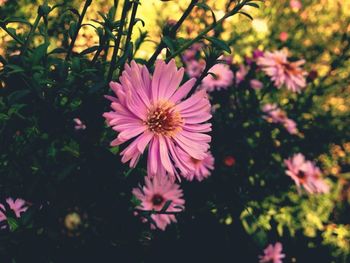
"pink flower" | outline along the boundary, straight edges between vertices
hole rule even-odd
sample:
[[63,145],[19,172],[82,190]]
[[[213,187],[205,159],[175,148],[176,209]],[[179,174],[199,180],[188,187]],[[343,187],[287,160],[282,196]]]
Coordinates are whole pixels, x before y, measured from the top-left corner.
[[[213,74],[208,74],[202,81],[202,88],[208,91],[209,92],[211,92],[215,90],[219,90],[222,88],[226,88],[232,85],[234,76],[232,71],[231,71],[229,66],[225,64],[215,64],[208,72]],[[215,76],[211,75],[214,74]]]
[[320,169],[312,162],[305,159],[304,155],[300,153],[294,155],[290,158],[284,161],[287,168],[286,174],[291,177],[294,181],[299,192],[302,186],[307,192],[311,194],[318,193],[329,193],[329,187],[322,178]]
[[[142,203],[136,208],[143,211],[161,211],[165,204],[169,201],[171,201],[170,205],[166,210],[166,212],[181,212],[185,203],[183,196],[182,190],[180,189],[179,185],[173,182],[166,177],[157,175],[151,178],[149,177],[145,177],[145,185],[141,188],[134,188],[132,192],[135,196]],[[175,214],[151,214],[151,217],[155,223],[156,227],[164,231],[167,225],[173,222],[177,222],[176,218]],[[155,227],[152,223],[150,228],[154,229]]]
[[259,256],[259,263],[282,263],[282,261],[281,259],[285,258],[285,254],[282,254],[282,250],[283,248],[281,243],[279,242],[278,241],[275,245],[271,244],[267,245],[269,246],[264,249],[264,254],[263,256]]
[[84,130],[86,129],[86,125],[78,118],[74,118],[73,120],[75,124],[75,130]]
[[187,75],[191,78],[199,78],[202,73],[205,67],[205,61],[203,60],[198,60],[200,61],[194,60],[189,60],[186,64],[186,71]]
[[284,85],[290,90],[294,92],[299,92],[306,87],[306,81],[305,76],[307,74],[300,66],[306,62],[304,60],[300,60],[295,62],[289,62],[287,58],[287,52],[283,50],[280,51],[270,52],[266,52],[263,57],[258,58],[257,64],[261,67],[264,72],[270,77],[276,87],[280,88]]
[[250,83],[250,87],[254,89],[255,90],[259,90],[263,88],[263,83],[260,81],[255,79],[251,79],[249,83]]
[[189,162],[193,165],[194,171],[184,177],[188,180],[191,181],[194,179],[201,181],[204,179],[208,178],[211,174],[211,172],[214,168],[214,159],[213,155],[209,152],[208,152],[206,157],[202,160],[198,160],[188,156],[189,160]]
[[275,104],[265,104],[262,109],[262,111],[267,115],[264,117],[268,122],[275,123],[279,123],[283,125],[290,134],[297,134],[298,132],[297,126],[296,122],[288,118],[286,113]]
[[296,11],[299,11],[302,7],[302,3],[298,0],[290,0],[290,7]]
[[200,52],[203,47],[203,44],[201,43],[195,43],[188,49],[184,52],[183,56],[183,60],[186,62],[190,61],[195,60],[196,55]]
[[283,125],[290,134],[298,134],[299,131],[298,131],[296,122],[295,121],[288,118],[286,118],[283,123]]
[[211,117],[210,111],[211,107],[206,92],[202,90],[188,98],[184,99],[192,88],[196,80],[192,78],[180,87],[184,72],[183,68],[177,70],[174,59],[167,64],[159,59],[155,66],[155,71],[152,79],[146,67],[139,65],[132,61],[131,66],[127,65],[120,79],[120,84],[112,81],[109,85],[117,97],[106,96],[111,102],[112,111],[103,114],[109,126],[119,133],[116,139],[111,142],[112,146],[120,145],[132,139],[132,142],[121,152],[123,164],[130,161],[130,167],[135,167],[140,157],[148,145],[148,160],[147,165],[148,175],[164,174],[167,172],[174,181],[177,174],[177,167],[184,176],[192,170],[191,164],[183,156],[183,152],[195,159],[202,160],[206,157],[211,137],[205,133],[211,131],[211,123],[206,123]]
[[8,0],[0,0],[0,6],[4,5],[7,1]]
[[[7,198],[6,201],[6,202],[12,211],[13,211],[17,218],[20,218],[22,212],[25,212],[28,208],[26,205],[26,201],[22,200],[24,199],[19,199],[19,198],[15,200],[11,198]],[[4,205],[0,203],[0,222],[7,220],[7,217],[5,213],[6,211],[6,209]]]
[[288,40],[289,36],[290,35],[286,32],[284,31],[280,33],[279,37],[280,41],[285,42]]

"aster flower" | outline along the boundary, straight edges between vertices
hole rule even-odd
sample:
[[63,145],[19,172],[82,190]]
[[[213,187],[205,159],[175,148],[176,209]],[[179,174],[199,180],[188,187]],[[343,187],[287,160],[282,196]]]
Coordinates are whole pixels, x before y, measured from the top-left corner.
[[189,162],[193,165],[194,171],[184,177],[188,180],[191,181],[194,179],[201,181],[205,179],[211,175],[211,172],[214,168],[214,160],[215,160],[213,156],[210,152],[208,152],[206,157],[202,160],[198,160],[191,157],[187,157],[189,158]]
[[[231,71],[229,66],[225,64],[215,64],[208,72],[213,74],[208,74],[202,81],[202,83],[201,87],[209,92],[216,90],[221,90],[219,89],[230,87],[228,86],[232,85],[234,76],[232,71]],[[214,74],[215,76],[211,75]]]
[[304,155],[300,153],[294,155],[290,158],[284,161],[287,168],[286,174],[292,178],[295,183],[299,192],[302,186],[307,192],[311,194],[318,193],[329,193],[329,187],[322,178],[320,169],[312,162],[305,159]]
[[282,250],[283,248],[281,243],[279,242],[275,243],[277,244],[269,244],[264,250],[264,254],[263,256],[259,256],[259,263],[282,263],[282,259],[285,258],[285,254],[282,254]]
[[[166,177],[157,175],[152,177],[145,177],[145,185],[141,188],[134,188],[132,192],[135,196],[141,203],[137,208],[138,209],[144,211],[161,211],[162,209],[168,201],[172,201],[166,210],[166,212],[181,212],[185,202],[182,191],[179,186],[179,185],[173,182]],[[167,225],[173,222],[177,222],[175,214],[162,214],[152,214],[150,215],[156,226],[158,228],[164,231]],[[150,228],[154,229],[155,227],[152,223]]]
[[119,83],[111,81],[110,86],[117,97],[105,96],[112,101],[111,105],[112,111],[103,114],[109,126],[119,133],[116,139],[111,142],[112,146],[120,145],[132,139],[132,142],[121,152],[123,164],[130,161],[130,167],[135,167],[141,155],[148,145],[148,157],[147,168],[149,176],[168,173],[173,181],[178,174],[176,167],[185,175],[191,171],[191,166],[179,151],[184,152],[193,158],[200,160],[204,159],[209,148],[210,136],[204,133],[211,131],[211,123],[206,123],[211,117],[210,111],[211,107],[205,90],[197,92],[189,98],[183,100],[192,88],[196,80],[192,78],[181,86],[179,86],[183,78],[184,68],[177,70],[174,59],[167,64],[159,59],[155,66],[155,71],[152,79],[146,67],[138,65],[133,60],[130,66],[126,65]]
[[[17,218],[20,218],[22,212],[25,212],[28,208],[26,205],[26,201],[25,201],[22,199],[16,199],[8,198],[7,197],[6,202]],[[7,219],[6,213],[6,209],[4,205],[0,203],[0,222],[6,221]]]
[[298,131],[296,122],[288,118],[287,114],[275,104],[265,104],[262,109],[262,111],[267,115],[264,117],[268,122],[275,123],[279,123],[283,125],[290,134],[296,134],[300,131]]
[[258,58],[257,63],[262,69],[271,79],[276,87],[280,88],[284,85],[290,90],[294,92],[299,92],[306,87],[306,80],[304,76],[308,74],[300,67],[305,63],[305,60],[301,60],[294,62],[288,61],[287,53],[284,49],[280,51],[270,52],[265,52],[263,57]]
[[86,125],[78,118],[74,118],[73,120],[75,124],[75,130],[84,130],[86,129]]

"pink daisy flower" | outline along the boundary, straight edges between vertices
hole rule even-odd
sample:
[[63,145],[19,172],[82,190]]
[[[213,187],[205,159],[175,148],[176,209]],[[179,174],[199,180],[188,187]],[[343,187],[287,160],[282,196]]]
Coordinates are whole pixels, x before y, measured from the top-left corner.
[[305,62],[305,60],[301,60],[294,62],[288,61],[287,52],[283,50],[279,51],[271,52],[265,52],[263,57],[258,58],[257,63],[262,69],[271,79],[276,87],[280,88],[284,85],[290,90],[294,92],[299,92],[306,87],[306,81],[305,76],[308,74],[301,67]]
[[0,0],[0,6],[5,4],[7,1],[8,0]]
[[[15,200],[11,198],[7,198],[6,201],[6,202],[12,211],[13,211],[17,218],[20,218],[22,212],[25,212],[28,208],[26,205],[26,201],[22,200],[24,199],[19,199],[19,198]],[[7,217],[5,213],[6,211],[6,209],[4,205],[0,203],[0,222],[6,221],[7,219]]]
[[[231,71],[229,66],[225,64],[215,64],[208,72],[213,74],[208,74],[202,81],[202,88],[208,91],[209,92],[211,92],[215,90],[219,90],[223,88],[226,88],[232,85],[234,76],[232,71]],[[214,74],[215,76],[211,75]]]
[[285,254],[282,254],[282,250],[283,248],[281,243],[279,242],[278,241],[275,245],[271,244],[268,245],[264,250],[264,254],[263,256],[259,256],[259,263],[282,263],[282,259],[285,258]]
[[[179,185],[173,182],[166,177],[157,175],[151,178],[149,177],[145,177],[145,185],[141,188],[134,188],[132,192],[135,196],[142,203],[136,208],[143,211],[161,211],[165,204],[169,201],[172,201],[166,211],[167,212],[181,212],[185,203],[183,196],[182,190],[180,189]],[[151,214],[151,217],[156,225],[156,227],[164,231],[167,225],[173,222],[177,222],[175,214]],[[155,229],[154,224],[151,224],[151,228]]]
[[185,176],[186,179],[190,181],[194,179],[201,181],[204,179],[208,178],[211,174],[211,172],[214,168],[214,162],[215,160],[213,156],[210,152],[208,152],[206,157],[202,160],[198,160],[191,157],[187,157],[189,158],[189,162],[193,165],[194,171]]
[[204,159],[209,148],[210,136],[204,133],[211,131],[211,123],[206,123],[211,117],[211,107],[206,92],[202,90],[184,100],[196,81],[193,77],[179,88],[184,72],[183,68],[177,70],[174,59],[167,64],[159,59],[155,66],[155,71],[152,79],[145,65],[141,66],[132,61],[130,66],[126,65],[119,83],[111,81],[110,86],[117,97],[105,96],[112,101],[111,105],[112,111],[103,114],[109,126],[119,133],[116,139],[111,142],[112,146],[120,145],[132,139],[132,142],[121,152],[123,164],[130,161],[130,167],[135,167],[140,157],[148,145],[148,162],[147,167],[148,175],[162,174],[169,173],[173,181],[178,174],[175,167],[179,169],[181,173],[185,175],[191,171],[191,164],[183,156],[182,151],[194,158],[200,160]]
[[292,178],[296,185],[299,192],[300,192],[301,186],[310,194],[319,193],[329,193],[329,187],[322,178],[320,169],[313,163],[311,161],[307,161],[304,156],[300,153],[294,155],[290,158],[284,161],[287,168],[286,174]]
[[78,118],[74,118],[73,120],[75,124],[75,130],[84,130],[86,129],[86,125]]

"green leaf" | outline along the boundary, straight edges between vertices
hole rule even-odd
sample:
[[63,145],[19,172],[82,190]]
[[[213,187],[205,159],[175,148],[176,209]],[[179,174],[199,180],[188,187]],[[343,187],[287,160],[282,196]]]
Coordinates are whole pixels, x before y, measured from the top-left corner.
[[48,47],[49,45],[48,43],[44,43],[36,48],[33,53],[32,58],[32,65],[36,65],[46,56]]
[[237,12],[247,17],[252,20],[253,20],[253,17],[247,13],[243,11],[241,11]]
[[256,8],[260,8],[258,4],[254,3],[246,3],[245,5],[251,6]]
[[98,50],[99,46],[94,46],[90,47],[84,50],[79,54],[81,55],[85,55],[91,53],[92,53]]
[[169,49],[172,54],[175,50],[174,43],[173,45],[173,40],[168,36],[164,36],[162,40],[166,45]]
[[70,25],[70,27],[68,31],[70,38],[73,39],[76,33],[77,29],[77,24],[76,22],[72,22]]
[[231,54],[231,51],[229,47],[224,41],[217,38],[211,37],[205,37],[205,39],[209,40],[212,44],[218,48],[227,52],[230,54]]
[[57,54],[66,53],[67,52],[66,49],[62,48],[56,48],[54,49],[47,54]]
[[15,230],[18,229],[19,225],[17,221],[15,221],[17,220],[11,217],[7,217],[7,221],[9,225],[10,229],[11,232],[17,231]]
[[160,213],[162,213],[166,212],[170,205],[171,205],[172,201],[173,200],[167,200],[166,202],[160,211]]

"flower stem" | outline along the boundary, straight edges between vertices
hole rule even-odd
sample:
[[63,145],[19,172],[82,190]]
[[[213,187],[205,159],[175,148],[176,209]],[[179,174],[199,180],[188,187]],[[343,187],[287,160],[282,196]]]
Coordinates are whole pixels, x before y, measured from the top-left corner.
[[107,78],[108,82],[112,79],[113,74],[116,67],[116,62],[120,44],[122,36],[124,24],[126,19],[128,9],[129,9],[130,0],[125,0],[123,7],[120,23],[118,31],[118,35],[116,39],[114,40],[115,44],[114,46],[113,53],[109,70]]
[[243,1],[235,6],[231,11],[227,13],[219,20],[214,24],[211,25],[206,28],[195,38],[191,40],[190,40],[186,43],[179,49],[166,59],[167,62],[171,59],[182,53],[185,50],[201,39],[208,33],[212,30],[214,29],[224,22],[227,18],[232,16],[238,13],[243,6],[244,6],[247,1]]
[[86,1],[83,8],[82,12],[79,16],[79,18],[76,31],[73,36],[69,47],[67,52],[66,59],[65,58],[66,62],[70,57],[75,44],[77,38],[82,24],[84,18],[88,8],[91,5],[92,1],[93,0],[86,0]]
[[10,31],[8,30],[5,24],[0,24],[0,28],[1,28],[10,36],[19,44],[23,46],[24,44],[25,43],[14,34]]
[[37,28],[39,23],[42,16],[41,15],[39,11],[38,14],[32,27],[24,44],[23,50],[23,54],[27,51],[30,43],[34,35],[34,33],[36,29]]
[[[175,37],[177,31],[185,20],[189,15],[199,0],[192,0],[191,2],[181,17],[178,21],[172,28],[169,34],[171,37]],[[166,47],[166,45],[162,40],[161,42],[147,63],[148,68],[149,67],[153,65],[156,59],[162,50],[162,49]]]

